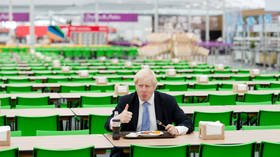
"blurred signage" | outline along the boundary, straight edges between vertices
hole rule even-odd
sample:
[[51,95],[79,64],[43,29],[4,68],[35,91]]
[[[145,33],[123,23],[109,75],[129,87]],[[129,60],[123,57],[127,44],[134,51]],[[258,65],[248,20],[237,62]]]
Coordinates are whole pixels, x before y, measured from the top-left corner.
[[[101,13],[103,14],[98,14],[99,22],[137,22],[138,20],[138,14],[107,14]],[[83,17],[84,22],[95,22],[95,13],[84,13],[84,19]]]
[[[29,13],[13,13],[13,21],[22,22],[29,21]],[[9,14],[7,13],[0,13],[0,21],[9,21]]]

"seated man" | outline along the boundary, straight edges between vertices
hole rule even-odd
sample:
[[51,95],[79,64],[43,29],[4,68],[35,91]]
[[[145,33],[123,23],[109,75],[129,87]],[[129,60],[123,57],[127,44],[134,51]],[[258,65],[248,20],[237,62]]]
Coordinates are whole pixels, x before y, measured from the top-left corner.
[[[170,95],[156,91],[157,81],[156,77],[153,71],[149,69],[143,69],[136,73],[134,78],[134,82],[136,87],[136,92],[120,97],[118,104],[114,110],[119,112],[118,118],[120,119],[121,123],[121,131],[136,131],[159,130],[165,130],[174,136],[186,134],[193,132],[193,125],[192,120],[188,118],[177,104],[175,99]],[[114,148],[112,151],[110,156],[113,157],[127,156],[127,154],[124,154],[121,149]],[[112,123],[113,113],[108,119],[105,125],[106,129],[110,131],[112,130]],[[161,121],[166,127],[157,124],[157,120]],[[174,122],[176,126],[172,125]]]

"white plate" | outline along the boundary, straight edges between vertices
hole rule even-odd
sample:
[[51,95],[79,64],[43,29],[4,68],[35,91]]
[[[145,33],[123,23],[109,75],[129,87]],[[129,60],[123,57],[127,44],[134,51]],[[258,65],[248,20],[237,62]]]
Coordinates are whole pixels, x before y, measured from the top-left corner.
[[161,131],[156,131],[158,133],[155,133],[155,131],[142,131],[137,133],[139,136],[146,137],[154,137],[162,135],[164,133]]

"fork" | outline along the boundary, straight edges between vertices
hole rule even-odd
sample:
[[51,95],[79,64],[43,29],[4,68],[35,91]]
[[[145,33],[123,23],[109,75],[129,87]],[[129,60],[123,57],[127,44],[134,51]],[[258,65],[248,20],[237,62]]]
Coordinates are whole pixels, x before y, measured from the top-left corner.
[[165,129],[166,125],[164,125],[161,121],[157,120],[156,119],[157,124],[164,127]]

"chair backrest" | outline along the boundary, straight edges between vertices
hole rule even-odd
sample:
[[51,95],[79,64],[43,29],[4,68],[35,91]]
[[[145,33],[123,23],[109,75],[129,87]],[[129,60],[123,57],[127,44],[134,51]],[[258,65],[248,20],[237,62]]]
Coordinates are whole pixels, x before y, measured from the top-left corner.
[[258,116],[257,125],[261,126],[272,125],[280,125],[280,121],[279,119],[280,115],[280,111],[270,111],[260,110],[258,114]]
[[85,130],[73,130],[67,131],[69,130],[65,131],[58,131],[42,130],[37,130],[36,132],[36,136],[50,136],[65,135],[84,135],[89,134],[89,130],[87,129]]
[[212,90],[216,91],[217,89],[217,84],[195,84],[194,87],[194,89],[208,90]]
[[41,148],[34,147],[34,157],[94,157],[94,146],[90,146],[90,147],[74,149],[61,149],[57,150]]
[[186,79],[186,77],[184,76],[179,76],[181,77],[177,76],[166,76],[165,79],[167,81],[180,81],[184,82]]
[[16,116],[15,119],[15,124],[16,130],[21,130],[22,132],[22,136],[35,136],[36,134],[36,130],[58,130],[59,126],[57,125],[59,125],[58,121],[59,119],[57,115],[52,115],[54,116],[38,117],[30,117]]
[[148,156],[157,157],[170,157],[174,156],[179,157],[189,157],[189,146],[187,145],[168,146],[151,146],[135,145],[131,145],[130,150],[131,157],[150,157]]
[[6,92],[9,93],[17,93],[22,92],[20,93],[28,92],[32,92],[32,86],[6,86]]
[[245,93],[244,96],[244,102],[268,102],[272,103],[273,94],[272,93],[266,94],[255,94]]
[[200,121],[219,121],[225,125],[226,126],[231,125],[232,123],[232,119],[233,111],[221,112],[201,112],[195,111],[193,117],[193,119],[194,127],[198,127]]
[[3,157],[19,157],[19,148],[6,148],[4,149],[0,149],[0,156]]
[[49,105],[49,96],[44,96],[46,97],[17,97],[17,104],[15,105],[22,105],[31,106],[35,106],[33,107],[38,106]]
[[89,116],[89,126],[90,134],[104,134],[109,132],[105,129],[104,123],[105,124],[109,116],[110,115],[100,115],[92,114],[90,115]]
[[187,91],[188,89],[188,85],[186,84],[166,84],[165,83],[164,88],[169,90],[170,91]]
[[85,105],[107,105],[112,103],[112,96],[110,95],[106,96],[81,96],[81,106],[83,107]]
[[16,78],[18,79],[12,78],[14,79],[10,78],[8,80],[7,78],[7,83],[11,84],[14,83],[28,83],[29,81],[29,79],[25,78]]
[[210,105],[234,105],[236,104],[237,94],[224,95],[220,95],[210,94],[209,93],[208,98]]
[[62,85],[60,88],[60,92],[63,93],[73,92],[77,91],[78,92],[82,91],[86,91],[86,87],[84,85],[80,86],[68,86]]
[[64,82],[69,82],[68,78],[64,77],[66,78],[47,78],[47,82],[49,83],[53,83]]
[[184,101],[184,96],[185,98],[184,94],[178,94],[176,95],[172,95],[175,99],[177,103],[183,103]]
[[270,88],[276,88],[280,89],[280,83],[270,83]]
[[5,115],[0,115],[0,126],[2,126],[6,125],[7,120]]
[[258,75],[260,76],[255,76],[255,78],[253,78],[253,81],[276,81],[276,78],[272,75]]
[[70,81],[75,82],[94,82],[94,80],[90,77],[86,77],[88,78],[72,78],[72,80]]
[[222,91],[225,90],[233,90],[233,84],[222,84],[221,87],[220,86],[218,90]]
[[280,143],[271,142],[263,141],[262,143],[261,141],[260,149],[259,153],[260,151],[259,157],[279,157]]
[[11,97],[1,97],[0,100],[0,108],[11,108]]
[[245,143],[247,144],[243,144],[225,145],[221,145],[205,144],[201,144],[200,146],[199,153],[199,157],[237,157],[254,157],[255,149],[255,143]]
[[90,85],[90,91],[98,91],[103,92],[110,91],[114,91],[114,84],[109,84],[111,85]]

